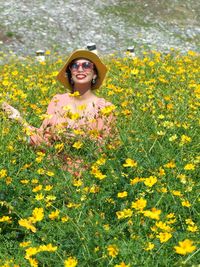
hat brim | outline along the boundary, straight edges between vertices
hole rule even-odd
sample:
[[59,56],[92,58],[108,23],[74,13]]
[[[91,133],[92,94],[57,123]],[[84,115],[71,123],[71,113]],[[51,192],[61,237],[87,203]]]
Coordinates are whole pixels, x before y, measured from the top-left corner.
[[68,79],[66,71],[70,63],[74,60],[78,58],[84,58],[89,60],[94,63],[98,73],[98,76],[95,85],[92,86],[92,89],[98,89],[102,84],[107,72],[107,68],[101,60],[96,54],[92,52],[87,50],[80,49],[75,51],[68,57],[68,58],[66,62],[62,68],[59,72],[57,76],[57,80],[63,84],[66,87],[72,90],[73,89]]

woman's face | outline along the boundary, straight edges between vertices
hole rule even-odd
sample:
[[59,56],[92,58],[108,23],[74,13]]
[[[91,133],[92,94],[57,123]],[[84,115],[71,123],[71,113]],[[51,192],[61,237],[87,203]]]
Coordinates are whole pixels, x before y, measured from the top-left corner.
[[95,71],[94,70],[94,64],[90,61],[86,59],[77,59],[72,62],[69,67],[71,72],[71,76],[74,83],[75,84],[90,84],[91,86],[92,79],[96,79],[97,75]]

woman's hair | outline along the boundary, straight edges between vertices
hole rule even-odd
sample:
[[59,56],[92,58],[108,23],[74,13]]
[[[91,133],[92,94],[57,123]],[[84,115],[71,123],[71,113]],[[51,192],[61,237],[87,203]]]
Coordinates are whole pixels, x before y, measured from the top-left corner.
[[[74,59],[68,66],[66,70],[66,76],[68,80],[72,87],[73,87],[74,84],[73,83],[72,77],[71,73],[70,66],[73,62],[77,60],[78,59]],[[91,88],[94,87],[98,78],[98,72],[96,67],[94,63],[92,62],[94,66],[93,69],[97,76],[97,79],[96,77],[95,82],[92,82],[91,84]],[[91,61],[86,58],[85,59],[89,61]]]

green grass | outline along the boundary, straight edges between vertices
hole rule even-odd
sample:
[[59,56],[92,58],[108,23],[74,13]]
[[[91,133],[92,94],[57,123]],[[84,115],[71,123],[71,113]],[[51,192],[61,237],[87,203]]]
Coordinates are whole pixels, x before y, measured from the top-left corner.
[[[181,55],[172,50],[167,56],[156,52],[144,53],[142,57],[133,59],[109,57],[104,58],[109,70],[105,85],[96,93],[116,105],[116,135],[108,139],[97,152],[95,140],[84,139],[79,135],[67,142],[63,140],[50,147],[34,148],[28,145],[21,127],[15,122],[9,121],[1,111],[0,137],[0,266],[59,266],[77,266],[93,266],[147,266],[199,266],[199,203],[200,199],[199,166],[200,161],[199,116],[199,55],[189,51],[187,55]],[[31,58],[21,61],[14,60],[7,64],[0,66],[2,75],[0,94],[1,100],[6,100],[19,109],[25,118],[33,125],[40,126],[41,120],[40,115],[44,114],[52,96],[66,91],[55,80],[56,71],[60,69],[63,63],[58,57],[56,61],[50,59],[44,64],[35,63]],[[81,158],[86,168],[75,168],[70,174],[65,156],[69,156],[74,160]],[[91,168],[97,168],[106,177],[102,180]],[[74,141],[81,141],[83,145],[79,150],[73,147]],[[32,220],[31,224],[22,225],[20,219],[26,222]],[[187,244],[181,249],[180,245],[185,239]],[[58,145],[64,149],[58,154]],[[73,257],[73,263],[69,264],[69,257]],[[179,250],[175,250],[174,246],[179,246]],[[77,176],[77,170],[82,174]]]

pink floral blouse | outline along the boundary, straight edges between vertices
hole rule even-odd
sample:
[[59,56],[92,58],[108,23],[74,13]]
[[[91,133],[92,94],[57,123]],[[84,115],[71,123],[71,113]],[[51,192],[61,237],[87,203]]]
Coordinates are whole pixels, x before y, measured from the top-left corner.
[[66,107],[72,102],[72,97],[67,94],[58,94],[54,96],[49,105],[47,109],[47,117],[42,123],[41,127],[37,128],[32,126],[28,127],[31,132],[30,137],[30,143],[33,145],[39,145],[42,143],[50,144],[52,142],[49,140],[57,140],[57,134],[59,131],[66,130],[66,134],[70,137],[70,130],[71,132],[71,137],[73,134],[73,130],[78,129],[82,129],[86,133],[92,130],[96,130],[98,133],[98,139],[102,139],[110,133],[113,116],[112,114],[104,116],[100,111],[105,107],[113,105],[109,102],[108,102],[103,98],[98,98],[95,104],[90,103],[84,116],[78,118],[74,118],[70,117],[68,108]]

